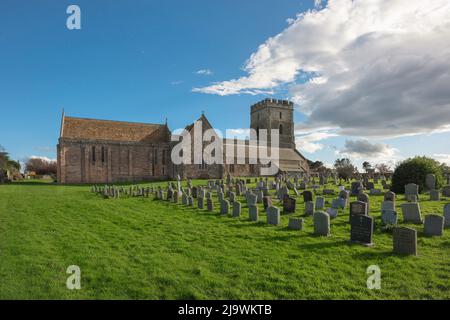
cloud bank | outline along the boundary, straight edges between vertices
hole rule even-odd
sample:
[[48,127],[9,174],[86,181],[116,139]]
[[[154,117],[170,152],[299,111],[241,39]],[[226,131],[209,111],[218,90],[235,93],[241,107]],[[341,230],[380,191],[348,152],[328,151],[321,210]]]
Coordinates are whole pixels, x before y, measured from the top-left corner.
[[248,94],[272,94],[282,87],[288,87],[290,97],[297,105],[299,110],[307,116],[305,122],[296,125],[296,130],[308,133],[327,130],[332,130],[340,135],[372,138],[377,137],[392,137],[450,130],[450,2],[446,0],[332,0],[316,1],[315,9],[299,14],[284,31],[263,43],[250,57],[244,65],[245,76],[212,84],[193,91],[217,95]]

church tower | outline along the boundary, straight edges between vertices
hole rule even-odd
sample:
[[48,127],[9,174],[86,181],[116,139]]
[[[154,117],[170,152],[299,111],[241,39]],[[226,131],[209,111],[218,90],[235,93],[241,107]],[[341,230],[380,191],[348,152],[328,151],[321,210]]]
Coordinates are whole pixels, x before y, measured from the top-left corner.
[[295,149],[294,123],[293,118],[293,102],[287,100],[269,99],[265,99],[251,106],[251,122],[250,127],[258,132],[259,129],[266,129],[267,131],[269,144],[271,140],[270,133],[271,129],[279,129],[279,144],[280,148],[284,148]]

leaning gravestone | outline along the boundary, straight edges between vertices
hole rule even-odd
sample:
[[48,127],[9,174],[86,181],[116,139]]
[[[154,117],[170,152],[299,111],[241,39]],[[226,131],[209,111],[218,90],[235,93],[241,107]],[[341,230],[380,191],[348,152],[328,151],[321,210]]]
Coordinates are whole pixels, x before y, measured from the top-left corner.
[[233,204],[233,211],[232,213],[233,217],[239,217],[241,213],[241,203],[237,201],[234,201]]
[[405,185],[405,197],[407,201],[413,201],[418,200],[419,196],[418,190],[419,192],[419,187],[418,185],[413,183],[408,183],[410,184]]
[[397,254],[408,255],[417,255],[417,231],[414,229],[406,227],[397,227],[393,229],[393,252]]
[[220,211],[221,215],[228,215],[229,211],[229,201],[225,199],[222,199],[220,203],[221,204],[220,209],[221,207]]
[[276,225],[280,224],[280,211],[278,208],[271,206],[273,207],[269,207],[267,211],[267,223],[272,225]]
[[407,223],[422,224],[422,221],[420,207],[418,203],[404,203],[401,205],[403,216],[404,222]]
[[314,226],[314,234],[321,236],[329,236],[330,234],[330,219],[329,215],[325,212],[320,211],[316,211],[314,214],[313,218]]
[[288,196],[285,196],[283,199],[283,213],[286,214],[291,213],[295,213],[296,207],[296,199]]
[[445,221],[444,222],[444,226],[445,228],[449,228],[450,226],[450,204],[446,204],[444,207],[444,217]]
[[350,220],[351,230],[351,234],[350,241],[360,243],[368,246],[372,246],[373,228],[373,218],[365,215],[353,215]]
[[324,208],[325,204],[325,199],[322,197],[316,197],[315,208],[316,210],[320,210]]
[[434,214],[430,214],[425,216],[424,229],[424,234],[427,236],[441,236],[443,235],[444,225],[444,217],[439,215]]
[[289,218],[288,229],[297,230],[302,230],[303,228],[304,223],[304,219],[300,218]]
[[351,217],[354,215],[368,215],[367,207],[367,203],[359,201],[355,201],[350,203],[350,208],[349,221],[351,221]]
[[254,204],[253,206],[249,206],[249,218],[252,222],[253,221],[257,222],[258,220],[258,206],[257,208]]
[[433,174],[427,174],[426,177],[426,186],[428,190],[434,190],[436,187],[436,176]]
[[305,215],[308,216],[313,215],[315,210],[314,203],[315,202],[309,201],[305,203]]

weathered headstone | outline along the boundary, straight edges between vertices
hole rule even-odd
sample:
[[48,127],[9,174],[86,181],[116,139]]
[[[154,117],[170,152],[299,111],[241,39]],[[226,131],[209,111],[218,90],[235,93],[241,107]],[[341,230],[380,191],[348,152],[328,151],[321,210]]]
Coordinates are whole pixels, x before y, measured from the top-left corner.
[[436,187],[436,176],[433,174],[427,174],[426,177],[426,186],[428,190],[434,190]]
[[222,199],[220,203],[220,211],[221,215],[228,215],[229,211],[229,201],[225,199]]
[[450,204],[446,204],[444,207],[444,219],[445,219],[444,223],[444,227],[446,228],[450,228]]
[[450,197],[450,186],[444,186],[442,189],[442,195],[446,197]]
[[424,234],[427,236],[441,236],[443,235],[444,227],[444,217],[439,215],[434,214],[430,214],[425,216],[424,229]]
[[277,207],[271,206],[273,207],[268,207],[267,212],[267,223],[272,225],[276,225],[280,224],[280,211]]
[[351,221],[351,217],[354,215],[368,215],[367,204],[367,203],[359,201],[355,201],[350,203],[350,208],[349,221]]
[[198,209],[203,209],[204,207],[204,199],[200,197],[198,197],[197,200],[197,205]]
[[404,222],[406,223],[410,223],[421,224],[422,222],[420,207],[421,206],[417,203],[404,203],[401,205],[403,216]]
[[283,199],[283,213],[286,214],[291,213],[295,213],[296,207],[296,199],[288,196],[285,196]]
[[361,182],[357,181],[351,183],[351,195],[354,196],[358,195],[360,192],[360,190],[363,190],[363,186]]
[[210,213],[211,212],[214,210],[214,206],[213,202],[211,198],[207,198],[206,201],[207,205],[207,209]]
[[317,211],[314,214],[313,218],[314,228],[314,234],[321,236],[329,236],[330,234],[330,218],[327,212]]
[[384,197],[384,201],[390,201],[394,203],[394,207],[395,206],[396,198],[396,194],[394,192],[390,191],[389,191],[385,193]]
[[187,202],[188,206],[193,206],[193,200],[194,202],[193,198],[194,199],[191,195],[190,197],[189,195],[188,200]]
[[300,218],[289,218],[288,229],[297,230],[302,230],[303,228],[304,223],[304,219]]
[[414,201],[414,199],[418,200],[419,194],[419,187],[418,185],[413,183],[408,183],[410,184],[405,185],[405,197],[407,201]]
[[252,222],[253,221],[257,222],[258,220],[258,207],[254,205],[250,206],[249,207],[249,218]]
[[430,201],[440,201],[440,194],[439,190],[432,189],[434,190],[430,190]]
[[263,205],[265,210],[267,210],[268,207],[272,206],[272,200],[270,196],[266,196],[264,197],[263,198]]
[[351,230],[351,236],[350,238],[351,242],[355,242],[360,243],[366,245],[372,245],[373,229],[373,218],[365,215],[353,215],[350,220]]
[[395,227],[393,230],[393,252],[397,254],[408,255],[417,255],[417,231],[414,229],[406,227]]
[[367,205],[367,212],[370,212],[370,199],[369,195],[363,192],[360,192],[357,197],[357,200],[363,202],[365,202]]
[[320,210],[324,208],[325,204],[325,199],[322,197],[316,197],[315,208],[316,210]]
[[302,192],[304,202],[313,201],[313,195],[311,191],[307,190]]
[[325,211],[329,214],[330,218],[330,219],[334,219],[338,216],[339,210],[340,209],[336,208],[331,207],[333,208],[329,208]]
[[257,202],[257,196],[255,194],[249,193],[247,196],[247,204],[249,207],[252,206],[256,206]]
[[381,219],[383,224],[386,225],[396,225],[397,223],[397,214],[395,210],[384,210],[383,212],[382,210]]
[[237,201],[234,201],[233,204],[233,211],[232,213],[233,217],[239,217],[241,214],[241,203]]

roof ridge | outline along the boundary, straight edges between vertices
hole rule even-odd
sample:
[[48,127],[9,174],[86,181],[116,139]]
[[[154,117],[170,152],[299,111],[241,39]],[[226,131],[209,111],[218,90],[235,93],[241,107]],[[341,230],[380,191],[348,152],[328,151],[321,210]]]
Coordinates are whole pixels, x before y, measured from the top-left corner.
[[149,125],[158,126],[165,126],[165,124],[151,123],[138,122],[128,121],[115,120],[103,119],[89,118],[77,117],[69,116],[65,116],[65,119],[71,119],[82,120],[93,121],[110,122],[117,123],[121,123],[126,124],[124,123],[131,124]]

